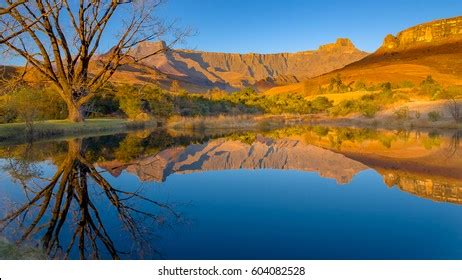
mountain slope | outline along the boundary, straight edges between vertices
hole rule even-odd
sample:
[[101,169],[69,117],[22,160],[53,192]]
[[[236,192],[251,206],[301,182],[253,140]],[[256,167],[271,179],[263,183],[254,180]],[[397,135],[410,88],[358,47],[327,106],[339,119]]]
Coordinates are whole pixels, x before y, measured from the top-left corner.
[[[407,81],[417,84],[430,74],[436,80],[444,85],[462,85],[462,16],[453,18],[438,20],[415,26],[400,32],[396,36],[388,35],[379,49],[372,54],[343,68],[309,80],[305,84],[305,89],[308,85],[312,90],[328,83],[332,77],[340,74],[343,81],[349,83],[355,81],[362,81],[368,83],[392,82],[396,83]],[[298,83],[287,86],[270,89],[270,93],[299,92],[303,90],[303,83]]]
[[[202,90],[216,87],[228,90],[249,86],[264,88],[272,87],[277,84],[283,84],[289,82],[296,82],[303,78],[317,76],[339,68],[365,57],[367,53],[360,51],[347,39],[339,39],[334,43],[325,45],[314,51],[306,51],[294,53],[262,54],[251,53],[247,54],[207,52],[188,50],[176,50],[172,49],[168,51],[144,60],[140,64],[130,65],[129,70],[123,69],[119,70],[115,80],[143,81],[143,76],[161,84],[165,85],[174,80],[180,81],[182,86],[191,90]],[[133,52],[133,56],[138,58],[166,46],[164,42],[146,42],[138,46]],[[158,75],[146,75],[146,71],[136,70],[148,67]]]

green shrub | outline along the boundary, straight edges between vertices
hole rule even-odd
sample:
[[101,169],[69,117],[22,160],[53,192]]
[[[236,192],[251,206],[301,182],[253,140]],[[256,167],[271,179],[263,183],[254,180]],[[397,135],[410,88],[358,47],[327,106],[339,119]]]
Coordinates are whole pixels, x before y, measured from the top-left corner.
[[319,112],[324,112],[326,111],[333,106],[333,102],[328,99],[329,98],[323,97],[316,97],[311,103],[311,105],[314,111]]
[[133,96],[122,96],[124,97],[119,97],[119,99],[120,109],[126,114],[128,118],[133,120],[138,119],[139,119],[143,116],[145,112],[142,109],[142,100],[137,98]]
[[380,107],[377,105],[370,103],[365,103],[360,105],[360,110],[362,115],[366,117],[371,118],[375,117],[376,113],[380,110]]
[[423,93],[424,94],[434,99],[437,99],[438,97],[442,92],[443,91],[442,86],[433,79],[432,76],[428,75],[426,79],[421,82],[420,87]]
[[357,81],[356,83],[355,81],[354,88],[357,91],[362,91],[367,90],[367,86],[366,86],[365,82],[361,81]]
[[386,82],[384,83],[383,83],[379,86],[381,87],[383,91],[390,91],[392,90],[392,86],[391,82]]
[[436,122],[440,120],[441,118],[441,117],[440,113],[435,111],[432,111],[427,114],[428,115],[428,119],[433,122]]
[[0,123],[21,122],[25,122],[30,123],[41,120],[50,119],[64,119],[67,115],[66,105],[59,96],[57,92],[50,88],[30,87],[22,87],[1,97],[0,98]]
[[404,120],[409,119],[409,108],[407,107],[402,107],[398,109],[394,112],[396,119],[400,120]]
[[332,108],[331,107],[330,113],[335,116],[344,116],[354,112],[357,112],[358,110],[358,106],[357,101],[351,100],[343,100],[338,104]]
[[114,114],[119,113],[120,109],[119,99],[114,95],[116,94],[108,92],[104,92],[97,95],[93,98],[89,104],[90,112],[89,111],[91,117],[99,117],[106,116]]
[[312,129],[314,133],[315,133],[319,136],[322,137],[328,135],[328,134],[330,130],[328,127],[320,126],[314,126]]

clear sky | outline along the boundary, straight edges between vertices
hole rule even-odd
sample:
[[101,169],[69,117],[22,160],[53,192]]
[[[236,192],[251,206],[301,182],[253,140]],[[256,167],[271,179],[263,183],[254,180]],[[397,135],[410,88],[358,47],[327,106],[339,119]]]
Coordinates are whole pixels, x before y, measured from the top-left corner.
[[380,46],[384,37],[390,33],[394,34],[408,27],[436,19],[462,15],[462,0],[368,0],[320,1],[308,0],[169,0],[159,11],[160,15],[169,19],[178,19],[180,24],[194,28],[198,34],[188,39],[185,45],[178,46],[208,51],[245,53],[250,52],[262,53],[291,52],[318,48],[319,45],[335,41],[339,37],[349,37],[358,48],[368,51],[373,51]]
[[[432,20],[462,15],[462,0],[341,0],[321,1],[317,0],[167,0],[156,11],[156,16],[170,22],[176,20],[178,26],[189,27],[196,31],[196,35],[188,38],[184,44],[178,44],[173,48],[186,48],[206,51],[248,53],[267,53],[292,52],[317,49],[320,45],[333,42],[340,37],[349,37],[359,49],[372,52],[378,48],[387,34],[394,34],[409,27]],[[121,22],[124,17],[124,6],[115,14],[100,45],[99,53],[104,53],[116,44],[114,35],[121,32]],[[13,56],[0,58],[0,65],[5,64],[20,65],[24,64],[23,59]]]

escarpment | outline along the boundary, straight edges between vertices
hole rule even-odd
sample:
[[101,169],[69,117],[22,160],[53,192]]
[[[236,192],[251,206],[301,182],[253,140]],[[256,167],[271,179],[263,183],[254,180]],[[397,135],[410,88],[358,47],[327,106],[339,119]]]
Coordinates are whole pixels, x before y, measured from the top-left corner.
[[[142,61],[142,65],[150,67],[168,76],[169,79],[182,81],[183,85],[192,84],[208,88],[218,87],[224,89],[233,89],[262,84],[266,87],[273,85],[296,81],[303,78],[312,77],[326,73],[339,68],[364,57],[368,54],[357,49],[349,39],[341,38],[334,43],[321,46],[318,50],[289,53],[264,54],[250,53],[244,54],[197,51],[193,50],[171,49]],[[147,42],[141,44],[133,51],[132,55],[139,58],[160,49],[168,49],[164,42]]]
[[462,41],[462,16],[459,17],[437,20],[415,26],[399,32],[396,36],[388,35],[384,40],[383,45],[379,48],[378,53],[391,52],[416,49]]
[[359,82],[370,84],[378,84],[388,82],[398,84],[406,81],[417,85],[428,76],[431,76],[443,86],[462,85],[462,16],[437,20],[411,27],[400,32],[396,36],[390,34],[385,37],[382,45],[373,53],[344,67],[319,76],[290,84],[273,87],[268,91],[272,94],[277,93],[302,92],[316,93],[320,87],[326,87],[333,78],[340,76],[345,84]]

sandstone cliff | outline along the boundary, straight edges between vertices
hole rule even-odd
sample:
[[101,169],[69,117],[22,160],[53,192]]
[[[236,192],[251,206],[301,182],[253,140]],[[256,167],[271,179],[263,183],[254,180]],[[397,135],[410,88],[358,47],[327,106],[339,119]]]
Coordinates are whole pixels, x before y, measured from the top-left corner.
[[406,81],[411,82],[417,85],[429,75],[445,86],[454,85],[462,85],[462,16],[453,18],[443,19],[421,24],[402,31],[395,35],[387,35],[381,47],[375,52],[340,69],[309,79],[306,84],[310,87],[307,91],[303,83],[297,82],[272,88],[269,93],[308,92],[317,93],[319,86],[326,86],[334,76],[341,75],[344,82],[349,83],[357,81],[374,84],[386,82],[399,83]]
[[424,178],[421,176],[400,171],[394,170],[381,170],[385,183],[390,187],[396,186],[401,190],[419,197],[440,202],[447,202],[457,204],[462,204],[462,182],[455,180],[450,180],[439,177],[429,178],[431,177]]
[[460,41],[462,40],[462,17],[456,17],[445,19],[437,20],[412,27],[400,32],[395,36],[391,35],[387,35],[382,46],[378,50],[379,53],[386,52],[393,52],[413,49],[444,44]]

